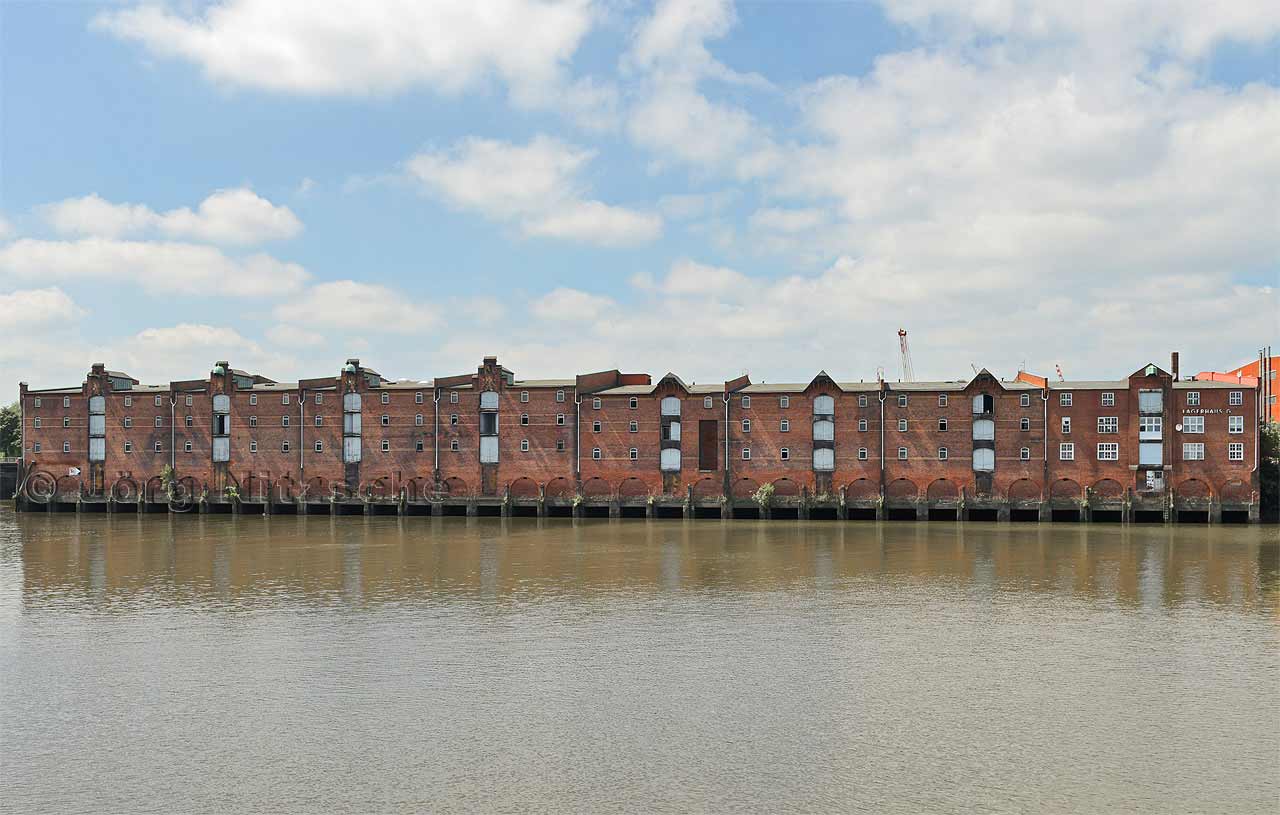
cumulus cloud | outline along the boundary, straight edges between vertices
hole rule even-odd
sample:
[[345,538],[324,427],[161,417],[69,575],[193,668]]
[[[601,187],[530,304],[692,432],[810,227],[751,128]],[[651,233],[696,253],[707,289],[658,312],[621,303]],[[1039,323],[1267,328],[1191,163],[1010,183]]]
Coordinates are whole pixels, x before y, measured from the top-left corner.
[[585,198],[587,188],[578,175],[595,154],[541,134],[524,145],[489,139],[470,138],[447,151],[430,151],[417,154],[405,162],[408,174],[435,195],[455,207],[479,213],[492,219],[517,222],[525,235],[560,238],[607,246],[635,245],[655,240],[662,231],[662,217]]
[[434,327],[439,320],[438,310],[429,304],[411,302],[393,288],[349,280],[340,280],[318,284],[309,288],[299,296],[275,307],[273,316],[282,323],[303,327],[308,331],[318,328],[331,328],[349,331],[402,334],[420,334]]
[[60,288],[51,288],[20,290],[0,295],[0,324],[9,328],[26,330],[36,326],[73,323],[79,320],[86,312],[80,307]]
[[13,234],[14,230],[9,221],[2,215],[0,215],[0,240],[4,240]]
[[39,210],[47,222],[59,233],[107,237],[153,232],[173,238],[183,238],[219,244],[248,245],[265,241],[292,238],[302,231],[302,223],[288,207],[275,205],[246,188],[217,191],[202,201],[195,211],[185,207],[159,213],[144,205],[109,202],[95,194],[44,205]]
[[533,301],[530,311],[538,318],[550,321],[577,322],[590,322],[600,318],[614,308],[616,304],[611,298],[587,293],[579,290],[561,287],[553,290]]
[[70,241],[52,241],[23,238],[0,248],[0,273],[24,280],[103,280],[118,284],[135,284],[152,294],[179,294],[220,297],[252,297],[284,295],[297,291],[310,276],[299,264],[280,261],[263,253],[241,258],[230,257],[213,247],[186,243],[133,241],[93,238]]

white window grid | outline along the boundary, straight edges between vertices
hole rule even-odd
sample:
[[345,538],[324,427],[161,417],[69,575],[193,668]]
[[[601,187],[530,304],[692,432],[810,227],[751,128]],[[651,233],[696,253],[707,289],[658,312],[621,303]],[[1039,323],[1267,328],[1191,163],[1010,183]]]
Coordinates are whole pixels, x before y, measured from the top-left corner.
[[1229,405],[1234,406],[1239,406],[1243,404],[1243,395],[1241,391],[1231,391],[1229,394]]
[[1100,434],[1118,434],[1118,417],[1112,416],[1101,416],[1097,418],[1097,432]]
[[1228,417],[1228,433],[1233,434],[1242,434],[1244,431],[1244,417],[1242,416],[1232,415]]
[[1233,442],[1228,444],[1228,461],[1244,461],[1244,444],[1241,442]]
[[1183,444],[1183,459],[1186,461],[1200,461],[1205,459],[1205,445],[1201,442],[1187,442]]
[[1114,442],[1101,442],[1097,444],[1097,459],[1103,461],[1114,461],[1119,459],[1119,444]]
[[1074,443],[1060,443],[1059,455],[1059,459],[1063,461],[1072,461],[1075,459],[1074,450]]
[[1183,416],[1183,433],[1192,434],[1204,434],[1204,416]]
[[1200,406],[1200,393],[1197,391],[1187,391],[1186,405],[1191,406]]
[[1062,392],[1060,395],[1060,406],[1065,407],[1072,407],[1073,395],[1071,392]]

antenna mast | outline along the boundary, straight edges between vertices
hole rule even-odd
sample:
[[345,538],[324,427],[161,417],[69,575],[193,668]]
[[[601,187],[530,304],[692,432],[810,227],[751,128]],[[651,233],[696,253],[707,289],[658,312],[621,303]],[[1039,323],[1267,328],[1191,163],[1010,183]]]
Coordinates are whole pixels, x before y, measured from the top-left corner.
[[898,334],[900,345],[900,362],[902,370],[903,381],[908,382],[914,382],[914,374],[912,360],[907,337],[907,331],[904,329],[899,329]]

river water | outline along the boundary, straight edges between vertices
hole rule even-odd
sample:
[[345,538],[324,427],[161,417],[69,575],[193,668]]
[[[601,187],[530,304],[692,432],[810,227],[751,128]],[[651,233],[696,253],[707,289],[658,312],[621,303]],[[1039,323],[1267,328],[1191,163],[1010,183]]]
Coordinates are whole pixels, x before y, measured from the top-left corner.
[[1275,528],[714,521],[592,521],[513,519],[16,515],[0,509],[0,810],[19,812],[1024,812],[1275,813],[1280,806],[1280,553]]

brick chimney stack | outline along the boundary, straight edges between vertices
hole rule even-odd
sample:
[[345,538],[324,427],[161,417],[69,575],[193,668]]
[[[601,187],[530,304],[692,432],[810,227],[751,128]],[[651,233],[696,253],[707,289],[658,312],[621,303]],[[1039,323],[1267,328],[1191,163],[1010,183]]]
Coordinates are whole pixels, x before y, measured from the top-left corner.
[[1179,381],[1179,352],[1175,351],[1171,353],[1171,373],[1174,381]]

